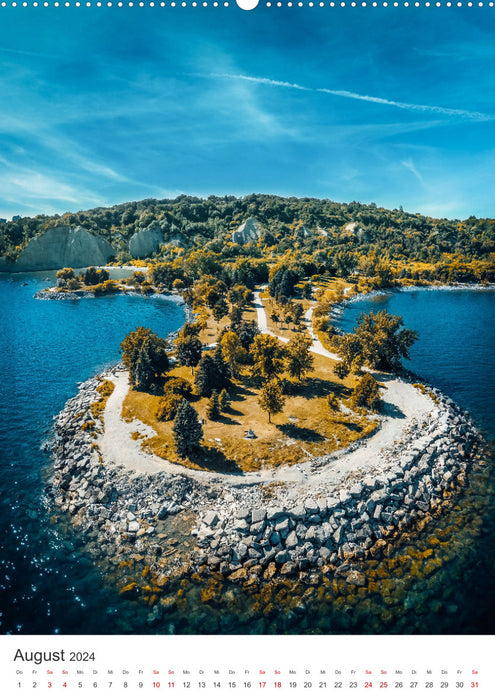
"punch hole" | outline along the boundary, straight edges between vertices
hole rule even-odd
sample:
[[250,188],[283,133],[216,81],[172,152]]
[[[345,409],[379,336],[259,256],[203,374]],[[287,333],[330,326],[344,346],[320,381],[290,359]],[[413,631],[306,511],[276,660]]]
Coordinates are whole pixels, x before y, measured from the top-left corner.
[[246,11],[250,11],[254,9],[258,6],[259,2],[259,0],[236,0],[237,5],[242,9]]

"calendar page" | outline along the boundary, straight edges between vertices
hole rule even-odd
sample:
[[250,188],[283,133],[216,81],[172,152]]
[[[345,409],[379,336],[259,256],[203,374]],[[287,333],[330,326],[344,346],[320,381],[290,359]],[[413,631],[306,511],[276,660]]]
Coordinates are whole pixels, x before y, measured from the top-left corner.
[[494,2],[265,2],[261,0],[0,2],[0,443],[1,449],[0,688],[5,698],[364,698],[494,698],[494,602],[495,246],[493,94]]

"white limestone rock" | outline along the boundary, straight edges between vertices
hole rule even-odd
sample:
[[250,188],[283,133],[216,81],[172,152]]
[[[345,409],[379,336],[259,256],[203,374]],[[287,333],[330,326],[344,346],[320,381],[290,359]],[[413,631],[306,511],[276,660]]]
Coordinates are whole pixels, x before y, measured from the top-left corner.
[[162,231],[160,225],[157,221],[153,221],[147,228],[138,230],[129,240],[129,252],[132,258],[145,258],[157,251],[164,241]]
[[18,257],[15,267],[15,271],[54,270],[66,267],[77,268],[91,266],[100,266],[106,264],[111,257],[115,255],[115,251],[107,241],[92,234],[81,226],[60,226],[48,230],[43,234],[30,240],[27,246]]
[[261,233],[261,228],[257,220],[253,217],[249,217],[237,230],[232,233],[232,241],[242,245],[259,240]]

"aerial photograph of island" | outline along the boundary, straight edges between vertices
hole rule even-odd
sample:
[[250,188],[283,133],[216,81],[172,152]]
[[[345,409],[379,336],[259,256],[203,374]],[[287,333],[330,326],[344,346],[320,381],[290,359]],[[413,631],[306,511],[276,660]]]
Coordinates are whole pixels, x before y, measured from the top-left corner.
[[337,6],[341,3],[261,3],[251,12],[230,3],[189,3],[120,7],[1,7],[0,204],[0,631],[1,635],[490,635],[495,634],[495,358],[495,102],[489,66],[495,57],[495,10],[489,7]]

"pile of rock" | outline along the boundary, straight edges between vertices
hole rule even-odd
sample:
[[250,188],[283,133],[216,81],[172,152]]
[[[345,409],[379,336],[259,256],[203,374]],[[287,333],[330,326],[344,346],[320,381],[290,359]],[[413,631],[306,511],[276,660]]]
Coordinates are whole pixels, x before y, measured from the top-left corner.
[[364,556],[386,537],[409,526],[443,504],[455,488],[463,485],[470,458],[479,437],[475,428],[451,401],[440,396],[437,391],[438,411],[427,425],[418,425],[410,429],[408,437],[409,451],[403,451],[407,445],[396,445],[392,453],[385,457],[380,472],[346,483],[344,488],[330,487],[327,493],[321,491],[298,505],[281,499],[271,502],[269,507],[240,508],[238,503],[213,509],[202,516],[199,527],[194,531],[202,554],[197,560],[236,578],[247,576],[247,570],[255,566],[265,567],[273,561],[279,568],[280,574],[287,575],[312,567],[319,567],[329,563],[339,568],[351,559]]
[[[55,462],[47,493],[56,506],[70,515],[74,524],[100,560],[123,555],[138,555],[152,568],[167,548],[166,526],[169,516],[184,514],[191,542],[187,563],[190,571],[216,571],[233,581],[289,576],[329,566],[337,572],[359,577],[359,572],[351,571],[353,559],[376,553],[385,545],[384,539],[420,520],[444,503],[456,488],[461,487],[479,438],[478,432],[453,402],[436,392],[437,409],[426,423],[412,425],[404,438],[385,454],[379,469],[366,475],[366,467],[337,484],[318,479],[312,487],[311,478],[306,482],[304,498],[296,498],[287,484],[270,483],[270,497],[264,485],[237,483],[213,476],[208,485],[192,477],[161,473],[136,475],[128,466],[104,464],[95,441],[94,430],[103,430],[101,423],[91,415],[90,405],[101,397],[96,390],[100,379],[94,378],[81,385],[78,395],[69,401],[56,419]],[[316,471],[335,457],[330,456],[304,465]],[[184,559],[178,556],[174,565],[184,565]]]
[[82,298],[86,298],[95,297],[94,293],[88,290],[76,290],[68,292],[54,291],[46,290],[42,290],[35,293],[33,297],[37,299],[52,300],[76,300]]

